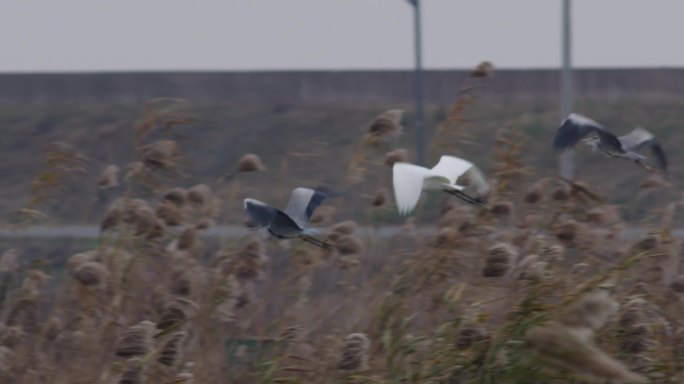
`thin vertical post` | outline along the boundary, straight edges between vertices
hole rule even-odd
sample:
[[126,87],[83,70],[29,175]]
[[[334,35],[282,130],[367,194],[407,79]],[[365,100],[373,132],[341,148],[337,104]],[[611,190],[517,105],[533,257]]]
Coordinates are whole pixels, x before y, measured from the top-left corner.
[[[571,0],[563,0],[562,11],[562,62],[561,85],[561,120],[574,111],[574,96],[571,55],[572,51],[571,30]],[[560,176],[570,181],[574,180],[575,175],[574,162],[574,150],[569,149],[561,153],[560,158]]]
[[420,5],[420,0],[408,0],[412,5],[414,9],[414,37],[415,59],[415,96],[416,118],[415,122],[416,138],[416,142],[417,164],[422,165],[426,165],[425,146],[424,121],[423,79],[422,60],[421,18]]

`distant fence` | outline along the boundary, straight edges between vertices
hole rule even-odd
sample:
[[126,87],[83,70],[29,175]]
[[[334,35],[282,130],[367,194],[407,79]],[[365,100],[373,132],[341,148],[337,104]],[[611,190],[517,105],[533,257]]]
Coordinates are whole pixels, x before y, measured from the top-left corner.
[[[60,74],[0,74],[0,105],[74,103],[137,103],[156,97],[180,97],[192,100],[236,103],[305,104],[396,102],[410,102],[413,97],[413,71],[288,71],[284,72],[236,72],[82,73]],[[654,69],[591,69],[575,71],[576,90],[580,96],[614,96],[634,94],[670,97],[684,97],[684,69],[658,68]],[[559,90],[559,70],[500,70],[487,82],[488,96],[545,98],[556,95]],[[445,103],[452,101],[469,72],[457,70],[431,71],[425,73],[425,92],[427,102]]]

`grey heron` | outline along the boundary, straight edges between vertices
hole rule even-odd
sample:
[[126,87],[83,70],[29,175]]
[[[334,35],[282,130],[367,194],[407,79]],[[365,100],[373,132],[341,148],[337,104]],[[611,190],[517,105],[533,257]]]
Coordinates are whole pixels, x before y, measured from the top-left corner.
[[408,215],[415,207],[420,197],[422,190],[440,190],[455,196],[470,204],[484,206],[491,189],[481,171],[469,161],[453,156],[442,156],[437,164],[431,169],[412,164],[400,162],[395,163],[393,167],[393,184],[396,204],[401,215]]
[[262,229],[272,236],[281,239],[298,238],[323,248],[332,249],[333,245],[314,237],[321,231],[309,227],[309,221],[316,208],[327,198],[337,196],[337,193],[325,188],[306,188],[300,187],[293,190],[288,204],[284,212],[256,199],[248,198],[244,199],[244,207],[250,219],[257,228]]
[[[652,172],[658,172],[643,162],[647,157],[636,152],[649,145],[658,168],[666,175],[668,163],[667,157],[661,145],[657,142],[652,134],[639,126],[629,133],[618,137],[596,121],[576,113],[572,113],[563,120],[554,137],[553,146],[555,150],[564,150],[572,147],[581,141],[590,147],[594,153],[601,153],[607,156],[628,159],[645,169]],[[588,137],[591,133],[596,135]]]

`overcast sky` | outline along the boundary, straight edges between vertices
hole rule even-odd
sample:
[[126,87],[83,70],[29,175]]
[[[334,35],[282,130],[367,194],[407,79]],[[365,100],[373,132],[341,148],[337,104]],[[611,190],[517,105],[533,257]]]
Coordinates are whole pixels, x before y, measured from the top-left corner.
[[[404,0],[3,0],[0,4],[0,72],[163,70],[361,69],[407,69],[413,66],[413,29],[412,8]],[[427,68],[469,68],[483,60],[489,60],[500,68],[545,68],[559,66],[560,60],[561,0],[423,0],[424,63]],[[574,64],[579,67],[603,67],[684,66],[684,50],[680,41],[684,34],[684,0],[573,0],[573,24]]]

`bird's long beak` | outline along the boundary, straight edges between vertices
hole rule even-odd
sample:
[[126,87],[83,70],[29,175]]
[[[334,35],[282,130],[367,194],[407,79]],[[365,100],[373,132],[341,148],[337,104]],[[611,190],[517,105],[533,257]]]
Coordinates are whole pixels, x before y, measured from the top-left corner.
[[468,195],[460,191],[454,190],[445,190],[445,192],[457,197],[462,200],[468,203],[473,205],[477,205],[481,207],[486,208],[488,207],[487,203],[481,200]]
[[325,249],[331,250],[335,248],[332,244],[329,243],[311,236],[302,234],[300,237],[303,240],[310,243],[322,248]]

